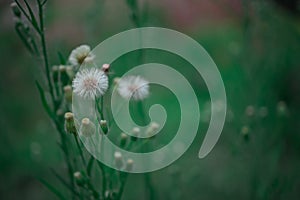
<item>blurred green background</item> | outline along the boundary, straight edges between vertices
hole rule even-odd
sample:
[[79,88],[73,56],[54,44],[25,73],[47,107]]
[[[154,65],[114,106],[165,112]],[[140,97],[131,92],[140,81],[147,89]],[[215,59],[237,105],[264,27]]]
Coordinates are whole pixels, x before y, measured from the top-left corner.
[[[179,68],[188,63],[173,55],[156,51],[146,51],[146,62],[155,62],[168,64],[180,70],[192,84],[199,99],[202,119],[199,123],[199,134],[190,148],[181,158],[167,168],[151,173],[157,199],[300,199],[300,193],[300,66],[300,1],[243,0],[173,0],[151,1],[138,1],[143,8],[143,26],[156,26],[174,29],[193,37],[207,50],[219,68],[225,84],[228,101],[228,110],[226,122],[221,138],[211,153],[204,159],[198,159],[197,154],[209,122],[209,98],[207,89],[200,76],[195,75],[191,68]],[[64,168],[62,157],[56,142],[58,135],[42,107],[34,81],[43,79],[43,68],[40,62],[29,55],[14,30],[13,14],[10,9],[10,0],[1,0],[0,5],[1,38],[0,47],[1,56],[0,101],[0,199],[53,199],[57,198],[36,180],[41,177],[61,187],[49,171],[50,168]],[[66,1],[49,0],[46,9],[46,31],[51,64],[59,64],[58,51],[66,57],[74,47],[85,43],[94,47],[109,36],[134,27],[130,19],[130,11],[125,1],[109,0]],[[145,189],[142,175],[132,174],[125,188],[124,199],[144,199]],[[137,55],[133,54],[116,61],[113,66],[124,66],[117,74],[138,64],[133,58]],[[175,128],[179,118],[175,116],[169,119]],[[167,101],[162,103],[172,108],[172,104]]]

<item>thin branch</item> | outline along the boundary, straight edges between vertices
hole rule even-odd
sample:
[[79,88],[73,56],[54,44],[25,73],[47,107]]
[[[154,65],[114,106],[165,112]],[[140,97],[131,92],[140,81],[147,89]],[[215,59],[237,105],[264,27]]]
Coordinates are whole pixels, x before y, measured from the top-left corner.
[[[41,34],[41,31],[39,27],[38,28],[38,24],[33,22],[31,18],[28,14],[24,9],[21,4],[20,4],[18,0],[15,0],[16,4],[17,4],[21,11],[24,15],[26,18],[37,32],[40,34]],[[26,6],[28,5],[29,6],[27,3]]]
[[40,1],[41,0],[37,0],[38,4],[39,15],[40,27],[41,32],[40,33],[42,48],[43,55],[44,59],[44,63],[46,72],[46,75],[48,83],[49,91],[51,96],[54,109],[54,111],[55,111],[57,107],[54,95],[53,84],[52,86],[51,79],[49,65],[48,61],[47,48],[46,43],[44,30],[43,7]]

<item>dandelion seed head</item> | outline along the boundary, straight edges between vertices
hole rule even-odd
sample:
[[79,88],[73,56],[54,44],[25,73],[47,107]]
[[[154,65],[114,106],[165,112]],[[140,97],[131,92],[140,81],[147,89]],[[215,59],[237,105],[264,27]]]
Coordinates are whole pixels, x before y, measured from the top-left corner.
[[126,76],[128,77],[121,78],[118,82],[118,86],[117,90],[120,95],[124,98],[126,99],[130,99],[131,97],[135,100],[142,100],[149,96],[149,82],[143,78],[139,76]]
[[90,68],[92,69],[84,69],[77,73],[73,82],[74,93],[86,99],[95,99],[96,97],[104,95],[108,87],[108,78],[104,72],[100,70],[95,68]]

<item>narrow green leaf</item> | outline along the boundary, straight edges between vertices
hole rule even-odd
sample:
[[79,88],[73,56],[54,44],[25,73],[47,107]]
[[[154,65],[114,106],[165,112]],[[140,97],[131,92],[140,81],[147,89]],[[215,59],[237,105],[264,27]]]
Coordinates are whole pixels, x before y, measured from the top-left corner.
[[40,28],[39,27],[37,21],[33,12],[28,2],[26,1],[28,0],[24,0],[25,3],[30,15],[30,19],[32,20],[30,20],[33,26],[36,30],[38,30],[39,33],[40,31],[39,32]]
[[20,1],[16,0],[15,1],[21,11],[25,16],[27,19],[28,20],[30,21],[30,17],[29,16],[22,6],[19,2]]
[[31,38],[31,43],[35,53],[35,55],[39,56],[40,55],[39,50],[36,43],[34,38],[32,36]]
[[27,49],[32,55],[33,53],[33,51],[31,45],[29,44],[26,36],[24,36],[23,26],[24,25],[20,23],[16,23],[15,26],[15,30],[17,33],[19,37]]
[[63,56],[61,52],[59,52],[57,53],[59,58],[60,64],[65,65],[66,64],[66,60],[64,56]]
[[44,0],[41,4],[43,7],[47,2],[48,0]]
[[91,156],[88,163],[87,168],[87,173],[90,178],[91,174],[91,173],[94,161],[94,157],[92,156]]
[[46,181],[42,179],[38,178],[39,182],[40,182],[45,186],[54,194],[60,199],[63,200],[67,200],[57,189]]

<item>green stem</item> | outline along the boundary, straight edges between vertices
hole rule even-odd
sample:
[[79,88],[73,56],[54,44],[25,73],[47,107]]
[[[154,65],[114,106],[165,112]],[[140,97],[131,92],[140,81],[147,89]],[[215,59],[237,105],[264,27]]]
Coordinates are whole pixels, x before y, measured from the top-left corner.
[[103,164],[97,160],[97,163],[100,169],[102,176],[102,195],[105,200],[105,194],[107,186],[107,183],[105,170]]
[[116,199],[119,200],[120,200],[123,194],[127,179],[128,175],[127,173],[122,174],[121,172],[120,177],[120,181],[121,183],[119,191]]
[[86,162],[84,157],[83,154],[81,147],[79,143],[77,135],[73,134],[74,136],[75,141],[78,149],[79,151],[79,153],[81,157],[83,163],[86,167]]
[[43,10],[43,6],[40,0],[37,0],[38,4],[39,16],[40,26],[40,30],[39,34],[41,38],[42,51],[43,55],[45,68],[46,72],[46,76],[48,83],[49,90],[54,108],[55,111],[57,108],[55,100],[53,87],[51,81],[49,64],[48,59],[47,51],[47,47],[45,37],[44,27],[44,23],[43,14],[44,16]]
[[151,178],[150,174],[148,173],[146,173],[145,176],[146,189],[150,200],[154,200],[155,199],[154,194],[154,188],[152,187]]
[[[148,194],[150,200],[151,200],[155,199],[154,194],[154,189],[151,182],[151,177],[149,173],[146,173],[145,176],[145,180],[146,190]],[[144,124],[145,122],[146,124],[146,114],[143,103],[140,101],[138,102],[137,103],[138,111],[141,113],[139,113],[141,116]],[[143,139],[147,141],[143,142],[141,147],[144,147],[145,150],[147,150],[145,143],[146,145],[148,141],[148,139]]]
[[94,158],[91,154],[91,156],[88,163],[86,171],[87,171],[87,175],[90,177],[91,177],[92,169],[94,161]]

